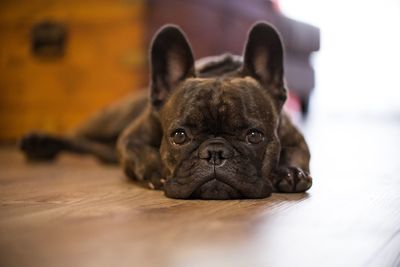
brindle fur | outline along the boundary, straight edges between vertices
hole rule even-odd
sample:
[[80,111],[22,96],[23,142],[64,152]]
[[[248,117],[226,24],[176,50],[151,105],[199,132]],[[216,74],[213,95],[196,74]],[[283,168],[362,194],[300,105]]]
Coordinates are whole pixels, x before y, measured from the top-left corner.
[[[282,111],[282,107],[287,95],[283,83],[282,49],[279,37],[271,26],[259,22],[250,32],[243,59],[227,54],[222,56],[203,59],[194,64],[189,44],[179,29],[173,26],[166,26],[157,34],[153,42],[151,52],[152,69],[150,97],[143,93],[132,95],[96,114],[69,136],[62,137],[41,133],[30,133],[21,140],[21,148],[30,160],[53,160],[61,151],[94,155],[101,161],[109,163],[119,163],[128,177],[146,187],[165,190],[167,196],[177,198],[256,198],[269,196],[272,190],[279,192],[303,192],[311,187],[312,181],[309,172],[310,153],[303,136]],[[202,174],[210,171],[199,162],[198,155],[201,144],[178,148],[170,143],[170,131],[173,125],[189,127],[195,140],[203,138],[203,143],[216,139],[239,155],[229,163],[233,166],[223,171],[224,181],[233,187],[220,183],[217,187],[226,193],[208,196],[198,188],[209,180]],[[252,126],[249,121],[259,124],[265,129],[265,135],[269,142],[264,146],[247,148],[236,140],[243,130]],[[184,174],[189,177],[182,183]]]

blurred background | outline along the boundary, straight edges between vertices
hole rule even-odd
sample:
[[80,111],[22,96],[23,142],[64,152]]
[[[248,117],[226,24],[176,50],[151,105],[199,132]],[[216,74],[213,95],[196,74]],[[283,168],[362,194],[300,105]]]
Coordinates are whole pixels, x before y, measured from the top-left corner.
[[79,0],[1,0],[0,5],[0,141],[13,141],[28,131],[35,129],[55,133],[65,133],[84,121],[87,116],[131,92],[145,88],[148,82],[148,46],[155,31],[166,22],[180,25],[191,41],[196,58],[228,52],[241,54],[248,29],[256,21],[263,20],[271,22],[280,32],[284,41],[286,53],[285,64],[286,78],[290,96],[287,107],[294,116],[312,117],[316,114],[376,115],[385,114],[386,118],[399,118],[400,89],[398,76],[400,57],[400,40],[398,29],[400,22],[400,5],[398,0],[368,1],[355,0],[351,1],[283,0],[185,0]]
[[78,125],[90,114],[131,92],[145,88],[148,82],[148,49],[152,36],[163,24],[170,23],[179,24],[187,34],[197,58],[228,52],[241,55],[248,30],[254,22],[261,20],[268,21],[275,25],[281,33],[286,47],[286,77],[293,101],[289,101],[294,110],[307,112],[311,93],[315,83],[314,71],[310,61],[312,53],[319,50],[320,38],[319,29],[315,26],[291,19],[283,14],[277,1],[257,0],[244,1],[238,0],[225,1],[221,0],[168,0],[91,0],[79,1],[56,0],[14,1],[2,0],[0,6],[0,141],[13,141],[28,131],[39,130],[54,133],[65,133]]

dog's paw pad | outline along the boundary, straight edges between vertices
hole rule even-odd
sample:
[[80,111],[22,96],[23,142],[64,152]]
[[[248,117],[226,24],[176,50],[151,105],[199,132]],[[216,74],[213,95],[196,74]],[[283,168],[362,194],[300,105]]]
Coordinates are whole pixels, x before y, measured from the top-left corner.
[[63,149],[65,145],[62,140],[48,135],[37,133],[32,133],[27,135],[22,138],[19,144],[20,149],[24,152],[28,159],[33,160],[50,160],[55,158],[59,151]]
[[300,192],[304,192],[309,189],[312,185],[312,180],[311,176],[299,168],[295,167],[287,167],[285,168],[280,168],[275,175],[276,176],[275,180],[275,184],[276,190],[280,192],[291,193]]

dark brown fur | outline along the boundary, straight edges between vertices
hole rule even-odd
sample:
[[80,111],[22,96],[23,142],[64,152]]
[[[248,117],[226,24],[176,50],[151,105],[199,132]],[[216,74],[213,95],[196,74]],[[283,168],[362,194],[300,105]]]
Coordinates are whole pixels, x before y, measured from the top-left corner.
[[[93,155],[105,162],[120,163],[126,175],[144,186],[165,190],[167,196],[177,198],[199,198],[214,199],[267,197],[274,190],[278,192],[303,192],[311,187],[312,182],[309,173],[310,154],[303,136],[282,111],[282,107],[287,95],[283,83],[283,56],[282,45],[276,31],[268,24],[258,23],[250,32],[243,59],[229,55],[203,60],[195,65],[189,44],[179,29],[173,26],[164,27],[156,36],[151,48],[151,64],[152,68],[150,101],[146,94],[131,96],[95,115],[70,136],[58,137],[40,133],[29,134],[22,139],[21,146],[28,159],[37,160],[52,159],[62,151]],[[263,135],[263,141],[258,144],[249,144],[246,140],[249,129],[258,129]],[[176,129],[183,129],[189,141],[182,145],[175,144],[170,140]],[[224,162],[220,165],[207,163],[205,155],[217,151],[219,159]]]

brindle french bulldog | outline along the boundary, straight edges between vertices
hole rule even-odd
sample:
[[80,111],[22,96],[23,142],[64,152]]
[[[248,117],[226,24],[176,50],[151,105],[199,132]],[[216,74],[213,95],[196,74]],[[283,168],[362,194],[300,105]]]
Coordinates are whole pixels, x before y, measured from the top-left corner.
[[145,95],[129,97],[93,117],[70,136],[60,137],[37,133],[27,135],[21,141],[21,148],[30,160],[51,160],[62,151],[94,155],[105,162],[119,162],[128,177],[152,189],[163,189],[168,197],[185,199],[190,198],[213,199],[262,198],[270,196],[271,192],[304,192],[312,186],[312,180],[309,174],[310,153],[303,136],[282,111],[282,107],[286,99],[286,91],[283,80],[283,49],[281,40],[276,30],[266,23],[258,23],[250,30],[242,58],[229,55],[203,59],[195,63],[189,43],[180,29],[168,24],[157,33],[152,43],[150,52],[151,70],[150,99]]

